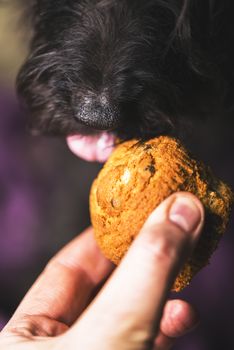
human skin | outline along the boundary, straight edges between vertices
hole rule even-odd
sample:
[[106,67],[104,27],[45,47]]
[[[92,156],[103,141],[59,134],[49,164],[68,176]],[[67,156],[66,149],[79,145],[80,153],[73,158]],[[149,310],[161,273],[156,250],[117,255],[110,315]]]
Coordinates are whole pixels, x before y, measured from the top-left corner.
[[198,322],[197,313],[190,304],[181,300],[167,300],[171,286],[182,265],[195,246],[202,228],[204,220],[204,211],[202,205],[196,197],[184,192],[174,194],[161,203],[158,207],[150,216],[119,266],[115,270],[112,264],[104,258],[99,250],[93,237],[92,227],[76,238],[59,252],[49,263],[22,301],[11,319],[0,334],[0,349],[9,350],[58,350],[62,349],[111,350],[115,349],[128,350],[165,350],[170,349],[176,339],[195,327]]

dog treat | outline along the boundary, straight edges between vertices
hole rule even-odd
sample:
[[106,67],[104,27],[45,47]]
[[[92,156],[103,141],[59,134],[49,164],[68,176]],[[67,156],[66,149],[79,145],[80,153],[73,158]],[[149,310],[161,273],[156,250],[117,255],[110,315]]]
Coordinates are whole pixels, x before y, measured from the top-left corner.
[[98,244],[104,255],[116,264],[120,262],[135,237],[139,232],[150,213],[166,198],[173,193],[179,191],[187,191],[196,195],[203,203],[206,213],[204,229],[197,246],[192,255],[185,264],[175,281],[172,290],[179,291],[189,284],[193,276],[203,267],[208,264],[209,260],[226,228],[233,199],[233,195],[230,188],[223,182],[215,177],[207,166],[191,157],[187,151],[178,140],[163,135],[145,142],[133,140],[120,144],[115,150],[93,183],[90,196],[90,202],[91,218]]

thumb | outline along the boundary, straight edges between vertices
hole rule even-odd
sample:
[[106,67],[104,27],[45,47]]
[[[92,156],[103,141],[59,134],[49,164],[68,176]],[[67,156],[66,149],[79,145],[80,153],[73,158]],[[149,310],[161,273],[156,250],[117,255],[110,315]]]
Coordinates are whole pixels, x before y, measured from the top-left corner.
[[[159,326],[163,308],[169,291],[175,278],[187,257],[195,246],[204,221],[204,213],[202,205],[196,197],[188,193],[175,193],[167,199],[151,214],[120,265],[115,271],[112,276],[97,297],[71,331],[78,340],[84,339],[83,348],[100,349],[100,345],[103,350],[117,348],[126,349],[143,349],[142,345],[154,339]],[[92,332],[92,337],[86,336]],[[94,339],[96,345],[92,344]]]

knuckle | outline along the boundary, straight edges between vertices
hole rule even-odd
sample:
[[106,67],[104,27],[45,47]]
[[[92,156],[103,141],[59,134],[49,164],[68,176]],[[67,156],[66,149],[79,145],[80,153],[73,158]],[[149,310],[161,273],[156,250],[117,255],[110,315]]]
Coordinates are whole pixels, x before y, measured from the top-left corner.
[[34,323],[32,322],[32,318],[30,315],[24,314],[18,319],[10,321],[10,323],[7,328],[8,333],[10,333],[16,335],[22,336],[28,339],[31,338],[34,333],[35,327]]
[[147,249],[147,253],[150,254],[153,259],[157,261],[172,262],[176,261],[184,243],[186,239],[184,234],[178,228],[173,225],[167,225],[167,227],[164,225],[157,225],[157,227],[152,228],[153,232],[145,235],[144,240],[144,248]]
[[151,247],[152,252],[155,260],[164,260],[164,261],[168,260],[170,261],[175,259],[176,255],[176,251],[177,251],[175,243],[173,239],[167,235],[166,236],[162,235],[159,235],[152,246]]

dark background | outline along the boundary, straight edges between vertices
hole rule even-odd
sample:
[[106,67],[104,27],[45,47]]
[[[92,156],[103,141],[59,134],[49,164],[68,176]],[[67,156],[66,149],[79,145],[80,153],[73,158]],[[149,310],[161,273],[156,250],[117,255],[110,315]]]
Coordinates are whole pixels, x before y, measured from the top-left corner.
[[[27,131],[24,115],[19,108],[14,90],[14,78],[26,52],[22,35],[17,30],[17,12],[5,7],[0,10],[0,322],[2,326],[10,316],[25,293],[52,255],[67,242],[89,224],[88,199],[90,185],[100,168],[98,164],[87,163],[77,158],[69,152],[64,140],[60,139],[30,136]],[[178,342],[175,350],[234,350],[234,323],[233,319],[234,309],[234,282],[233,273],[234,259],[233,214],[228,230],[211,260],[211,264],[196,276],[190,286],[183,292],[171,297],[180,297],[190,301],[197,306],[201,316],[201,323],[195,331]],[[234,156],[233,115],[215,119],[211,118],[205,122],[196,123],[193,129],[188,129],[185,133],[185,142],[195,155],[209,164],[217,175],[234,187]]]

